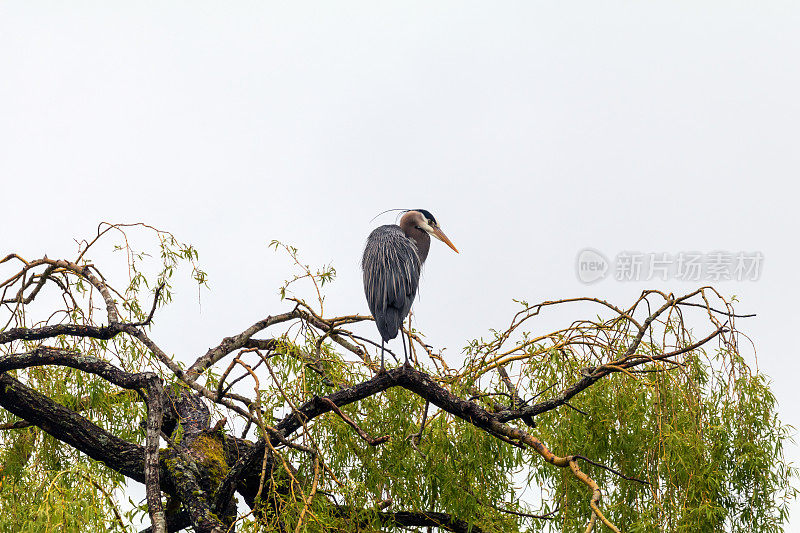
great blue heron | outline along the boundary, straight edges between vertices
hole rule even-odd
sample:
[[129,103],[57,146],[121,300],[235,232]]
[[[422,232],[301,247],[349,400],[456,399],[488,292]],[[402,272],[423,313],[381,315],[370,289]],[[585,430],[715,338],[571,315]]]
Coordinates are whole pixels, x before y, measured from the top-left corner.
[[[381,370],[384,370],[384,346],[387,341],[395,338],[409,312],[417,291],[421,268],[429,252],[431,235],[443,242],[457,253],[457,249],[440,228],[435,218],[429,211],[423,209],[407,210],[401,218],[399,225],[383,225],[372,231],[367,240],[362,261],[363,278],[366,297],[370,311],[375,320],[382,338],[381,351]],[[403,339],[404,356],[407,364],[408,356]]]

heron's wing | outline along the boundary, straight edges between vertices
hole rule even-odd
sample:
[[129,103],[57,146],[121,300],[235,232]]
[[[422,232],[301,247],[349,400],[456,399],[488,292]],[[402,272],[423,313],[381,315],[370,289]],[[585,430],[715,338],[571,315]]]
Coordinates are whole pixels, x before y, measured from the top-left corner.
[[406,237],[398,226],[388,225],[377,228],[369,235],[362,262],[363,276],[366,297],[369,307],[384,340],[394,338],[409,312],[418,287],[421,264],[414,242]]

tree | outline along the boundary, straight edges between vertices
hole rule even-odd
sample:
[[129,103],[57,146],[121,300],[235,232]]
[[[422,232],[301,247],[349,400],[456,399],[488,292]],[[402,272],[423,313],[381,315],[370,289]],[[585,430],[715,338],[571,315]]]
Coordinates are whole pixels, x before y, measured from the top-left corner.
[[[314,270],[302,264],[295,248],[274,242],[274,247],[287,252],[300,272],[281,288],[282,310],[226,337],[201,356],[167,355],[150,335],[160,307],[171,302],[173,274],[185,264],[201,286],[207,278],[197,265],[197,252],[168,233],[145,225],[101,225],[93,240],[81,242],[75,259],[27,259],[13,253],[3,259],[0,389],[2,456],[1,529],[19,531],[127,530],[137,514],[149,515],[152,531],[378,531],[422,528],[461,532],[564,531],[782,531],[796,471],[783,459],[782,448],[789,429],[778,420],[766,377],[749,367],[739,351],[740,337],[732,304],[710,286],[680,296],[647,290],[627,308],[589,297],[521,305],[507,326],[468,344],[462,368],[454,368],[414,330],[406,330],[415,364],[378,372],[375,342],[351,330],[369,316],[324,316],[322,290],[335,274],[332,268]],[[532,333],[532,319],[553,307],[596,305],[594,315],[545,334]],[[126,265],[125,286],[120,290],[89,256],[113,240]],[[132,480],[146,484],[147,502],[123,512],[115,498]],[[132,247],[133,235],[156,237],[158,261]],[[315,303],[292,296],[290,288],[309,282]]]

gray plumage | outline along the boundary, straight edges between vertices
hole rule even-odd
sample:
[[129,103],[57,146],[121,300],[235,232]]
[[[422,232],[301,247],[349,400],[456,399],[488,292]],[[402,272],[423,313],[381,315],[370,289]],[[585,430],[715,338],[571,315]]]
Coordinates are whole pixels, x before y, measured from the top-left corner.
[[[387,225],[381,226],[372,231],[367,240],[362,261],[363,277],[365,292],[370,311],[375,320],[382,338],[381,349],[381,371],[384,371],[384,359],[385,343],[397,336],[405,319],[408,315],[417,291],[421,268],[429,252],[431,235],[448,245],[454,251],[459,252],[442,231],[432,214],[426,209],[405,211],[398,225]],[[409,361],[404,340],[403,345],[406,365]]]
[[406,235],[399,225],[384,225],[373,230],[368,238],[362,261],[363,278],[366,297],[370,311],[375,320],[383,341],[387,341],[395,338],[409,312],[417,291],[422,263],[417,243]]

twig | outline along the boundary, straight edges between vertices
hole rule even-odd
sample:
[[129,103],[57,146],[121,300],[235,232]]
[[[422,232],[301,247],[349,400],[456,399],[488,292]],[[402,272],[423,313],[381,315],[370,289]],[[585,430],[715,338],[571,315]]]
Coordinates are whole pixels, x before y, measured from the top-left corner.
[[627,476],[618,471],[614,469],[604,465],[591,460],[584,456],[580,455],[574,455],[573,458],[583,460],[595,466],[599,467],[608,471],[615,474],[620,477],[627,480],[634,481],[649,486],[650,484],[649,482],[638,479],[638,478]]
[[333,401],[328,398],[323,397],[319,399],[324,403],[325,403],[350,426],[353,427],[360,437],[371,446],[377,446],[389,440],[391,436],[387,435],[376,438],[371,437],[363,430],[349,417],[344,413],[340,409]]
[[154,296],[153,301],[152,307],[147,317],[144,321],[135,323],[131,323],[130,325],[135,327],[149,325],[154,315],[157,306],[161,291],[162,291],[166,283],[162,282],[156,289]]
[[679,302],[678,305],[689,306],[705,309],[721,314],[731,317],[738,318],[743,318],[756,317],[758,314],[745,314],[741,315],[726,311],[717,310],[717,309],[709,307],[705,305],[689,302]]
[[584,415],[585,416],[589,416],[589,414],[582,410],[574,406],[570,403],[567,400],[564,404],[577,412],[578,412]]

